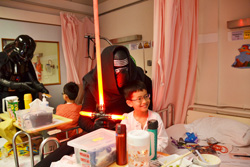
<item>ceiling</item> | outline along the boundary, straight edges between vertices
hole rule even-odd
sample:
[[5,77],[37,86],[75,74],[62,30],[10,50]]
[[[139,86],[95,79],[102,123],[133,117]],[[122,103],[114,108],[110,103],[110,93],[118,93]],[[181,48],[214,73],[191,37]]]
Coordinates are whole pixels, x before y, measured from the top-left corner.
[[[18,9],[29,11],[45,13],[50,14],[59,15],[60,11],[63,11],[70,12],[82,15],[86,15],[93,16],[93,0],[3,0],[5,1],[0,0],[0,6],[1,6]],[[145,1],[146,0],[98,0],[98,9],[99,15],[105,14],[122,8],[125,7]]]

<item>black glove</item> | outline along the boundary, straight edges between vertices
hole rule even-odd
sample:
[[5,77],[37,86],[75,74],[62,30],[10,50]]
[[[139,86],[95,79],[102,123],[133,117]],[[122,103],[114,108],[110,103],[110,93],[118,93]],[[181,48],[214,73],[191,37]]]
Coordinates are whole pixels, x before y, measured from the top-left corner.
[[36,90],[37,90],[42,93],[49,94],[49,91],[45,88],[43,84],[38,82],[34,82],[32,83]]
[[38,92],[36,90],[31,87],[27,84],[22,82],[18,83],[19,82],[10,82],[10,88],[13,89],[22,89],[27,90],[31,92]]
[[45,88],[43,84],[39,82],[38,81],[35,76],[35,79],[33,75],[32,74],[32,73],[29,72],[28,75],[31,82],[32,86],[33,87],[38,91],[36,92],[46,93],[44,94],[49,94],[49,91]]
[[78,123],[81,129],[83,129],[83,131],[87,132],[91,132],[95,130],[94,125],[94,121],[89,117],[80,115]]
[[42,93],[49,94],[49,92],[44,86],[41,82],[40,85],[40,90]]
[[45,88],[44,87],[41,91],[42,93],[49,94],[49,91]]
[[112,129],[112,131],[115,127],[115,122],[113,120],[103,117],[99,117],[101,118],[96,119],[94,123],[94,128],[95,130],[101,128]]

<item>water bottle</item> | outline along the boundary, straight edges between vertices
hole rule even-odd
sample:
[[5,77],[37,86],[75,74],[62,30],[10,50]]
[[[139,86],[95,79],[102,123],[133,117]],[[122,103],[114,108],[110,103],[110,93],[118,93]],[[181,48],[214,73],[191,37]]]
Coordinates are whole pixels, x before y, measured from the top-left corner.
[[126,165],[127,163],[127,150],[126,133],[126,125],[122,124],[116,124],[116,157],[117,155],[116,160],[117,165]]
[[29,109],[31,107],[29,105],[32,101],[32,96],[29,92],[28,94],[24,94],[24,99],[25,109]]
[[[154,135],[154,142],[155,144],[154,146],[155,150],[154,148],[155,152],[154,157],[151,159],[153,160],[157,159],[157,135],[158,121],[154,119],[150,120],[148,122],[148,131],[153,133]],[[150,156],[151,154],[151,148],[150,150]]]

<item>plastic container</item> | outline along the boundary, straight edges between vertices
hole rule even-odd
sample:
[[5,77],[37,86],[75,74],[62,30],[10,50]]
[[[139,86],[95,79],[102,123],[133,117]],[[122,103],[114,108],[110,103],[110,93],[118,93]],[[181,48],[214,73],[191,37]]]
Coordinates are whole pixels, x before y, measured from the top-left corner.
[[77,163],[81,165],[81,166],[92,167],[104,167],[109,165],[116,161],[116,142],[115,131],[108,130],[103,128],[98,129],[92,132],[77,138],[68,142],[68,145],[74,147],[75,154]]
[[[134,167],[138,166],[143,167],[149,167],[149,162],[154,156],[154,137],[153,133],[143,130],[133,130],[127,133],[127,140],[128,158],[128,166],[130,167]],[[151,147],[152,153],[153,154],[149,155],[150,149]]]
[[[19,108],[18,105],[18,101],[19,101],[17,96],[9,96],[2,99],[2,111],[10,114],[7,114],[14,120],[16,120],[16,110],[17,112]],[[6,109],[5,106],[5,102],[6,104]]]
[[16,111],[16,119],[17,117],[16,121],[19,127],[20,126],[22,129],[23,127],[23,115],[27,114],[27,113],[31,111],[28,109],[23,109],[25,110],[20,110]]
[[53,108],[51,107],[47,107],[47,109],[45,112],[44,110],[30,111],[30,109],[22,110],[20,110],[16,112],[17,116],[17,122],[20,127],[25,130],[29,130],[35,128],[46,125],[51,124],[53,119]]

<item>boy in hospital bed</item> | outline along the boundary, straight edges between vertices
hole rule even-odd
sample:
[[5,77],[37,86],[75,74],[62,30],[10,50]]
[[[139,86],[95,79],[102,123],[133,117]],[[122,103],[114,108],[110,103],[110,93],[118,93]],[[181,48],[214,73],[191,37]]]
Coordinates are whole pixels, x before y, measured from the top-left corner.
[[149,110],[148,109],[150,102],[150,94],[147,93],[147,89],[144,83],[140,81],[136,80],[125,86],[123,90],[124,96],[126,100],[127,105],[134,108],[134,111],[127,113],[123,114],[125,117],[125,119],[121,121],[121,124],[125,124],[127,128],[127,132],[131,131],[132,130],[147,130],[147,122],[150,120],[154,119],[158,121],[157,138],[157,151],[164,152],[164,150],[167,146],[168,142],[168,137],[166,131],[165,131],[163,122],[159,114],[153,111]]

